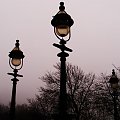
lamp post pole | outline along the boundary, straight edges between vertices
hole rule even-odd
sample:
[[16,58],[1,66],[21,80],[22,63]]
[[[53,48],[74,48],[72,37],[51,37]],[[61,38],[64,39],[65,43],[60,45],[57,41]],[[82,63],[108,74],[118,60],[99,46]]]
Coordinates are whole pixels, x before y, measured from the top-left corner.
[[109,82],[111,86],[112,91],[112,95],[114,107],[114,120],[119,120],[119,119],[118,116],[119,118],[118,114],[117,105],[118,93],[118,89],[119,85],[118,84],[119,80],[116,75],[115,72],[114,68],[112,71],[112,75],[109,81]]
[[16,73],[18,73],[18,69],[19,70],[22,68],[23,64],[23,60],[24,56],[23,53],[19,48],[19,40],[16,40],[15,48],[10,52],[9,57],[9,64],[12,69],[13,69],[13,73],[8,73],[8,75],[12,75],[14,78],[10,80],[13,82],[12,94],[10,108],[10,120],[15,120],[15,112],[16,98],[16,89],[17,81],[20,81],[16,78],[19,77],[23,77],[23,76]]
[[67,99],[66,84],[67,80],[66,69],[66,57],[67,57],[70,55],[64,51],[67,51],[72,52],[72,50],[71,49],[66,47],[65,45],[65,41],[60,41],[60,46],[59,44],[55,44],[55,42],[53,45],[61,50],[61,52],[56,55],[59,57],[60,57],[61,64],[60,67],[60,89],[59,104],[59,111],[60,109],[59,114],[59,119],[62,120],[67,120]]
[[15,78],[11,79],[13,82],[12,94],[10,108],[10,119],[13,120],[14,120],[15,116],[15,111],[16,97],[16,89],[17,79],[14,77]]
[[[59,120],[57,119],[62,120],[68,120],[67,115],[68,117],[67,112],[67,99],[66,84],[67,80],[66,69],[66,57],[70,56],[69,55],[66,51],[71,52],[73,51],[69,48],[65,46],[68,40],[69,42],[71,35],[70,28],[73,24],[74,22],[71,18],[71,16],[66,13],[65,10],[64,3],[62,2],[60,2],[59,12],[54,16],[51,22],[51,23],[54,28],[54,32],[56,36],[60,41],[59,44],[54,43],[53,46],[57,47],[58,48],[62,51],[56,55],[59,57],[60,57],[60,63],[61,61],[60,70],[60,88],[59,105],[59,118],[56,119]],[[66,41],[65,39],[66,37]]]
[[57,55],[59,56],[57,57],[60,57],[61,64],[60,73],[61,71],[60,78],[60,104],[59,102],[60,106],[60,113],[61,119],[65,120],[66,118],[66,116],[67,112],[66,114],[67,109],[66,98],[66,57],[68,57],[67,54],[66,55],[64,51],[63,51]]
[[16,98],[16,89],[17,81],[20,81],[16,78],[19,76],[19,77],[23,77],[24,76],[20,75],[17,74],[18,70],[16,69],[13,70],[14,73],[8,73],[8,75],[12,75],[14,78],[10,80],[13,81],[12,95],[11,99],[10,110],[10,119],[13,120],[15,119],[15,112]]
[[114,108],[114,120],[118,120],[118,116],[117,105],[117,97],[118,97],[116,92],[113,92],[113,96]]

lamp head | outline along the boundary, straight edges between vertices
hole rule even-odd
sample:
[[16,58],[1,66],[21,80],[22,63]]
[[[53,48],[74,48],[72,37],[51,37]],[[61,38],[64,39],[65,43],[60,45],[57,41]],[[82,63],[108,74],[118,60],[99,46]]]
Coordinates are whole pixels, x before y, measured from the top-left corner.
[[60,39],[67,36],[68,34],[69,36],[69,40],[70,38],[70,28],[73,24],[74,22],[70,15],[68,15],[65,11],[64,2],[60,2],[59,12],[55,15],[51,21],[51,23],[54,28],[55,35]]
[[[13,68],[12,66],[16,67],[15,68],[21,65],[23,65],[23,60],[24,56],[22,51],[20,50],[19,45],[19,40],[16,40],[16,43],[14,49],[10,52],[9,57],[10,58],[9,61],[10,66]],[[22,66],[21,67],[22,69]]]
[[110,84],[112,89],[114,90],[112,91],[116,91],[117,90],[119,86],[118,87],[119,78],[118,80],[116,73],[115,75],[115,70],[113,68],[112,73],[112,75],[109,81]]

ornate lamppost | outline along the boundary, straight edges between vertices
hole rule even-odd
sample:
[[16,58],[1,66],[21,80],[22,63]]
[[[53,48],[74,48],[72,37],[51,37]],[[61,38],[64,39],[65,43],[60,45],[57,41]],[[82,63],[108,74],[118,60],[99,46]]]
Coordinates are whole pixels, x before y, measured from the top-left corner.
[[113,68],[112,73],[112,75],[109,81],[112,91],[112,95],[114,106],[114,120],[119,120],[118,116],[117,103],[118,96],[118,92],[119,84],[118,86],[119,78],[118,80],[116,73],[115,75],[115,71]]
[[56,55],[59,57],[60,57],[61,64],[60,73],[60,88],[59,105],[59,119],[62,120],[67,120],[67,111],[66,96],[67,96],[66,93],[66,57],[67,57],[70,55],[64,51],[72,52],[72,50],[64,45],[70,40],[71,34],[70,28],[73,24],[74,22],[70,15],[68,15],[65,11],[64,2],[60,2],[59,12],[54,16],[51,22],[51,23],[54,28],[54,32],[56,36],[60,41],[59,44],[54,43],[53,46],[54,46],[60,49],[62,51]]
[[12,95],[11,99],[10,110],[10,120],[15,120],[15,111],[16,97],[16,87],[17,81],[20,81],[16,78],[19,77],[24,77],[21,75],[17,74],[18,70],[20,70],[23,66],[23,60],[24,56],[22,51],[20,50],[19,45],[19,40],[16,40],[16,43],[14,48],[9,54],[9,64],[12,69],[13,69],[13,73],[8,73],[8,75],[12,75],[14,78],[10,80],[13,81]]

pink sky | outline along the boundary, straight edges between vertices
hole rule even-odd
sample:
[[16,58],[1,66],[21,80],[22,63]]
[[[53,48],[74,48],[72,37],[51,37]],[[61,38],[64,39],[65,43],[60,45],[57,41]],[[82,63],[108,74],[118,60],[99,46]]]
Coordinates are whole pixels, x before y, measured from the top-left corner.
[[[25,77],[18,79],[20,80],[17,85],[17,103],[23,103],[27,102],[26,98],[31,98],[38,92],[38,88],[43,85],[41,80],[38,78],[48,71],[54,71],[53,65],[60,61],[57,56],[58,50],[51,45],[54,43],[58,43],[59,41],[55,36],[53,32],[53,28],[51,25],[51,19],[58,11],[59,4],[60,0],[0,0],[0,37],[1,42],[0,47],[0,63],[1,67],[0,78],[0,103],[9,104],[11,97],[11,93],[12,83],[10,79],[13,77],[7,75],[8,72],[12,72],[12,70],[9,66],[8,61],[8,56],[9,52],[13,49],[16,39],[20,39],[20,47],[25,55],[24,64],[23,68],[18,73],[21,74]],[[98,75],[103,72],[110,74],[111,72],[113,62],[116,66],[120,66],[120,53],[119,55],[120,47],[120,1],[118,0],[112,1],[114,0],[64,0],[67,13],[71,15],[75,22],[71,29],[72,33],[72,36],[70,40],[66,45],[74,50],[67,59],[67,62],[80,66],[86,73],[91,72],[95,73]]]

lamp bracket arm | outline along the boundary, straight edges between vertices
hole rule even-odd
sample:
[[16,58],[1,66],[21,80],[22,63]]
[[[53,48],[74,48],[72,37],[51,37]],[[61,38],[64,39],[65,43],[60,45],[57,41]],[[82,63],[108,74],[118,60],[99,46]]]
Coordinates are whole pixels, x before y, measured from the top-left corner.
[[52,45],[60,49],[61,51],[65,51],[72,52],[72,49],[69,48],[64,45],[60,45],[55,43]]
[[9,75],[16,77],[23,77],[23,75],[21,75],[13,73],[6,73]]

